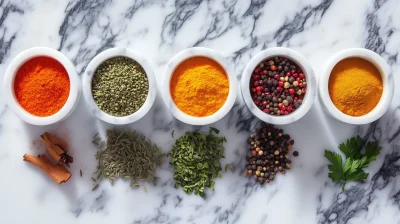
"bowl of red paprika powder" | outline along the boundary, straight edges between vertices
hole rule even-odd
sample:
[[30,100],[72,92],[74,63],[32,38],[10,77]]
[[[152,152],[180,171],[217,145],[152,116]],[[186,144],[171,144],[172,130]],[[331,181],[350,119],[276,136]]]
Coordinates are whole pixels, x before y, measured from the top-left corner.
[[7,69],[4,79],[5,95],[8,101],[8,105],[12,110],[21,120],[34,125],[48,125],[56,123],[66,118],[72,113],[77,103],[80,90],[80,86],[79,79],[73,65],[70,60],[59,51],[45,47],[35,47],[24,51],[17,55],[11,62]]
[[302,118],[310,109],[316,97],[317,87],[316,79],[312,67],[305,57],[292,49],[280,47],[274,47],[262,51],[250,60],[243,72],[241,83],[241,91],[244,102],[252,113],[261,120],[267,123],[281,125],[292,123]]

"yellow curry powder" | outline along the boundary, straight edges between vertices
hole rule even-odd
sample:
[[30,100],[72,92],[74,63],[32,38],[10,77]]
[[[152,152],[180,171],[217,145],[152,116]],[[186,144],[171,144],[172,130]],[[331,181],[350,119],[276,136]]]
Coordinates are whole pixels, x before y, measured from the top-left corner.
[[370,62],[361,58],[347,58],[336,64],[331,73],[328,84],[330,97],[333,103],[339,110],[348,115],[353,116],[361,116],[370,112],[378,103],[381,97],[383,89],[383,84],[381,75],[377,68]]
[[170,92],[173,100],[179,109],[189,115],[200,117],[208,116],[213,114],[221,108],[227,99],[229,91],[229,81],[224,69],[215,61],[205,57],[192,57],[182,62],[175,70],[172,76],[170,84]]

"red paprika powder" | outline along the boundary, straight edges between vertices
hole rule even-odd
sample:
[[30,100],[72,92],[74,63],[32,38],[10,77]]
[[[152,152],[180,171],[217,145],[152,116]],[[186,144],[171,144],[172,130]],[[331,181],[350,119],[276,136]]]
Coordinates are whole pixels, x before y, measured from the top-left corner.
[[43,117],[52,115],[58,112],[63,107],[67,100],[70,92],[70,80],[67,72],[63,65],[56,60],[48,57],[44,57],[40,56],[32,59],[28,61],[19,68],[14,81],[14,88],[15,96],[21,106],[28,112],[34,115]]

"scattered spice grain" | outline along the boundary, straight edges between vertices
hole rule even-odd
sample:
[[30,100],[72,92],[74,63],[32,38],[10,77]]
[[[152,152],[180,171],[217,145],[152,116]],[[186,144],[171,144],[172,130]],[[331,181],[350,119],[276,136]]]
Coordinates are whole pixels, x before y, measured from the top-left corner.
[[92,189],[92,191],[95,191],[99,186],[99,184],[96,184]]

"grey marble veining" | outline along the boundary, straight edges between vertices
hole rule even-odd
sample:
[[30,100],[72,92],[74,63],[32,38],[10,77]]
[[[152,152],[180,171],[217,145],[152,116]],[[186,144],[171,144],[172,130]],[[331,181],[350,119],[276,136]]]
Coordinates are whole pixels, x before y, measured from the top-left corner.
[[[157,187],[148,186],[148,193],[130,189],[129,184],[119,180],[114,187],[104,180],[97,191],[92,192],[91,174],[95,171],[95,150],[91,143],[92,135],[112,127],[91,115],[83,101],[69,118],[61,123],[47,127],[36,127],[23,123],[5,105],[4,94],[0,93],[0,196],[0,223],[126,223],[143,224],[166,223],[325,223],[330,224],[377,223],[400,223],[400,184],[397,177],[400,172],[400,111],[399,88],[395,88],[393,101],[387,113],[379,120],[370,125],[354,126],[341,123],[327,116],[318,101],[300,121],[281,127],[293,137],[300,156],[293,159],[293,168],[285,175],[278,175],[273,183],[262,187],[242,175],[247,151],[246,138],[259,122],[248,110],[239,96],[230,113],[212,126],[221,130],[221,134],[227,137],[226,157],[221,164],[232,163],[231,169],[216,181],[215,192],[207,192],[206,199],[185,195],[181,189],[174,190],[170,165],[165,164],[158,174],[162,179]],[[194,46],[207,47],[222,52],[240,82],[242,71],[250,59],[263,49],[276,46],[290,47],[304,55],[310,62],[318,79],[328,58],[340,50],[352,47],[363,47],[374,51],[384,57],[392,68],[395,86],[399,85],[400,13],[400,3],[396,0],[230,0],[215,1],[193,0],[185,1],[131,0],[127,1],[107,0],[48,1],[4,0],[0,2],[0,70],[3,75],[11,60],[21,51],[34,46],[45,46],[60,50],[72,61],[81,77],[90,60],[103,50],[113,47],[131,48],[146,57],[154,69],[159,88],[166,63],[179,51]],[[366,140],[379,140],[383,148],[381,155],[368,169],[370,176],[365,183],[349,183],[344,192],[328,178],[327,162],[323,156],[323,149],[337,149],[337,144],[357,133]],[[57,186],[41,172],[22,161],[23,153],[37,154],[45,150],[38,137],[45,131],[53,132],[69,141],[74,159],[71,169],[73,176],[68,183]],[[173,142],[170,131],[175,130],[175,137],[200,128],[180,123],[170,115],[158,93],[154,106],[146,116],[128,127],[141,131],[168,152]],[[83,171],[83,177],[79,177],[79,170]]]

